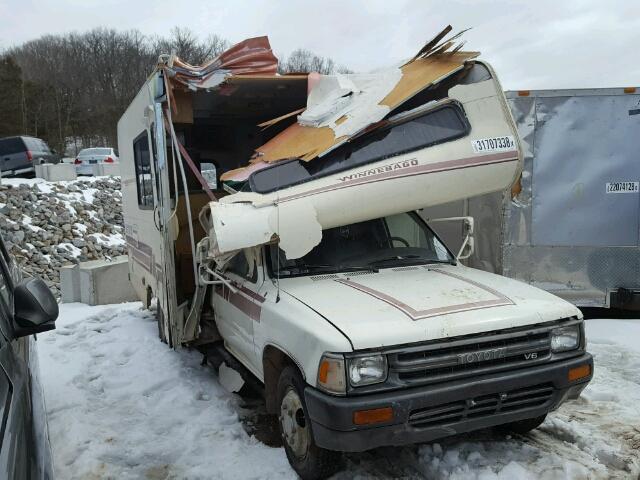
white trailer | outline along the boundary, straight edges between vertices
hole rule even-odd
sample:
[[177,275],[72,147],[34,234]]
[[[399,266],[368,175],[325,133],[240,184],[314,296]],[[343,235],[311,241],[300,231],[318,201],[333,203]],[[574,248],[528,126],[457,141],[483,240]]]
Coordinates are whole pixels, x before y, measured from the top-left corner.
[[[157,299],[159,337],[173,347],[197,346],[220,368],[223,382],[234,369],[240,377],[227,383],[237,390],[244,380],[263,386],[268,412],[278,415],[288,461],[302,478],[325,478],[340,468],[340,452],[426,441],[499,424],[521,433],[537,427],[549,412],[568,399],[576,398],[592,377],[593,362],[586,350],[581,314],[572,304],[527,285],[460,264],[473,247],[470,241],[454,255],[415,212],[416,208],[507,189],[520,175],[522,156],[516,128],[494,71],[473,52],[460,52],[452,40],[443,40],[450,26],[403,66],[368,75],[277,75],[267,39],[249,39],[202,67],[189,66],[174,58],[163,58],[118,124],[123,186],[123,202],[132,284],[146,305]],[[470,234],[474,222],[464,218]]]
[[[422,213],[425,218],[460,215],[475,216],[475,253],[468,261],[469,265],[520,280],[564,298],[581,307],[604,307],[640,311],[640,162],[638,156],[640,148],[640,88],[616,88],[515,91],[505,93],[518,128],[524,153],[523,172],[514,189],[504,194],[500,192],[424,209]],[[451,246],[461,244],[465,237],[460,227],[436,225],[436,229]]]

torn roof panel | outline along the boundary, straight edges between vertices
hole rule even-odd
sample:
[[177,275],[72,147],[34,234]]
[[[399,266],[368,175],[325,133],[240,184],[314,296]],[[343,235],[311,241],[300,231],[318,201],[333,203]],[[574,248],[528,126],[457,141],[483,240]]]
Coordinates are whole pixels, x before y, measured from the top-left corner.
[[177,57],[172,57],[166,67],[170,70],[170,77],[174,80],[184,84],[191,88],[211,88],[220,84],[230,75],[267,75],[274,76],[277,72],[278,61],[272,51],[268,38],[264,36],[247,39],[233,46],[202,66],[193,66],[181,60]]
[[[300,158],[304,160],[311,160],[346,140],[352,135],[361,131],[371,124],[382,119],[369,116],[369,120],[363,119],[360,124],[360,128],[352,128],[349,135],[342,135],[336,136],[334,129],[329,126],[314,127],[310,126],[305,126],[295,123],[257,149],[256,160],[268,163],[291,158]],[[377,104],[388,107],[387,111],[391,111],[421,91],[445,77],[454,73],[463,67],[465,62],[478,56],[478,52],[458,52],[454,54],[416,59],[401,67],[401,76],[398,81],[384,98]],[[346,77],[359,77],[355,74]]]

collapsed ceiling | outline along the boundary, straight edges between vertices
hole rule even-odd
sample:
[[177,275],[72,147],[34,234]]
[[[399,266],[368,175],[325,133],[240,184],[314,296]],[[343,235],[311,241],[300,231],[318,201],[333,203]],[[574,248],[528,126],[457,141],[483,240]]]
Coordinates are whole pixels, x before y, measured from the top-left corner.
[[[417,54],[403,65],[370,74],[346,74],[324,75],[314,73],[307,75],[308,95],[306,108],[299,109],[259,125],[266,128],[297,115],[297,120],[257,149],[246,167],[226,172],[221,181],[245,182],[250,174],[278,161],[296,158],[306,161],[317,159],[358,136],[376,129],[386,117],[420,93],[465,68],[480,53],[463,51],[458,40],[464,31],[446,38],[453,28],[448,26],[423,46]],[[221,90],[236,79],[248,77],[276,87],[278,79],[284,78],[277,74],[277,60],[272,51],[267,37],[256,37],[239,43],[204,65],[194,67],[173,56],[164,67],[174,95],[184,90]]]

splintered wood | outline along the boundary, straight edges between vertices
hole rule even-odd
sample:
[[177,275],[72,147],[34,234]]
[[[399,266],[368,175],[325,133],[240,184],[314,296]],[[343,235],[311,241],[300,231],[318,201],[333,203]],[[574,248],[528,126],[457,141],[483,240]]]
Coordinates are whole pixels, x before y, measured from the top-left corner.
[[[379,105],[389,106],[390,112],[426,88],[448,76],[462,68],[466,62],[478,56],[479,52],[467,52],[459,51],[460,45],[456,46],[455,39],[459,38],[463,31],[438,44],[452,29],[448,26],[424,46],[413,59],[401,67],[402,76],[400,80]],[[251,162],[273,162],[285,159],[298,158],[305,160],[311,160],[345,140],[345,137],[336,137],[332,128],[325,126],[319,128],[299,125],[295,123],[257,149],[257,155]]]
[[[437,83],[462,69],[467,62],[478,56],[480,52],[459,51],[464,43],[456,43],[464,31],[445,39],[451,30],[451,25],[447,27],[424,45],[414,57],[400,68],[401,75],[399,80],[382,100],[377,105],[387,107],[390,113],[425,89]],[[319,127],[305,126],[295,123],[284,130],[257,149],[248,166],[228,172],[222,176],[222,181],[246,179],[252,170],[269,163],[296,158],[309,161],[336,147],[363,131],[377,128],[375,122],[363,126],[352,136],[336,136],[333,127],[325,125]],[[301,112],[296,111],[259,125],[266,128]],[[334,125],[339,125],[347,119],[348,113],[336,121]]]

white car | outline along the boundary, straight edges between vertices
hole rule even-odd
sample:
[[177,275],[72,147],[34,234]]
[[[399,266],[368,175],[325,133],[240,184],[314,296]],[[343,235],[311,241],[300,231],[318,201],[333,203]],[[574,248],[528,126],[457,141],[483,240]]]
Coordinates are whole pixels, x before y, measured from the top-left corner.
[[114,149],[106,147],[100,147],[98,148],[88,148],[80,151],[74,162],[77,174],[82,175],[93,175],[93,165],[100,164],[108,164],[119,163],[119,159]]

